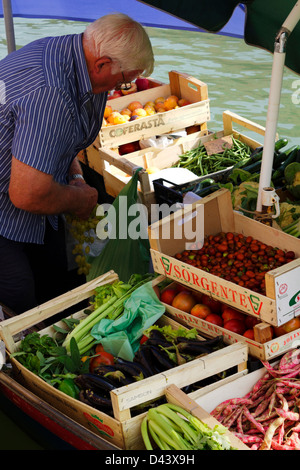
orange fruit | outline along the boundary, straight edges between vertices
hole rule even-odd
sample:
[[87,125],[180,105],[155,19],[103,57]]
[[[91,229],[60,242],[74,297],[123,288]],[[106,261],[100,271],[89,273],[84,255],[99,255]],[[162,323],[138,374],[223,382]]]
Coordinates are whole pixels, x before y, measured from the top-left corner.
[[138,101],[131,101],[133,102],[129,103],[128,108],[132,113],[135,109],[142,108],[143,108],[142,104]]
[[170,95],[164,102],[164,107],[168,110],[174,109],[177,106],[178,102],[178,97],[174,95]]

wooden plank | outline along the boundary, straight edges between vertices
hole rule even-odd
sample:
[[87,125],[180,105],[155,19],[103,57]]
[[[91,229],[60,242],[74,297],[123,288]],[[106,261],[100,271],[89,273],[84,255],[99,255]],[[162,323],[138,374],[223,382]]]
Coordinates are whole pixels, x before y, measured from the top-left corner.
[[231,134],[233,131],[232,123],[234,122],[251,131],[253,131],[264,136],[265,134],[265,127],[262,126],[256,123],[238,115],[228,110],[227,110],[223,112],[223,120],[224,134],[227,135]]
[[180,387],[186,386],[216,374],[229,368],[241,363],[245,364],[247,360],[247,346],[242,343],[236,343],[214,352],[206,356],[201,357],[151,377],[144,379],[137,383],[130,384],[125,387],[115,389],[110,393],[113,399],[114,415],[121,419],[124,415],[128,420],[128,413],[122,412],[147,401],[155,399],[163,395],[167,385],[173,383]]
[[[9,332],[11,336],[13,336],[18,333],[29,328],[38,323],[72,306],[93,295],[95,288],[98,286],[113,282],[119,278],[112,270],[103,275],[93,280],[59,296],[38,306],[12,318],[10,318],[0,323],[0,336],[4,334],[7,340]],[[1,333],[3,329],[5,329],[5,333]]]
[[[183,408],[191,414],[206,424],[212,429],[216,426],[221,424],[192,399],[183,392],[177,387],[171,384],[166,391],[166,397],[169,402],[174,404]],[[249,450],[249,448],[238,439],[234,434],[227,430],[224,434],[230,439],[231,445],[239,450]]]

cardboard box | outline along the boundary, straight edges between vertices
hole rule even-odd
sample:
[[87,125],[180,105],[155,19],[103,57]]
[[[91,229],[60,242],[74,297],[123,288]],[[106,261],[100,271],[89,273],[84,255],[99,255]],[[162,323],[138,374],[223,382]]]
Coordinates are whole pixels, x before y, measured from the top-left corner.
[[[199,291],[209,294],[214,298],[256,317],[271,325],[279,326],[300,314],[299,288],[300,268],[300,239],[294,237],[233,211],[230,192],[226,189],[221,189],[197,202],[189,207],[178,211],[149,226],[149,237],[154,271]],[[203,237],[221,232],[232,232],[252,237],[273,246],[287,251],[291,250],[295,252],[296,259],[276,269],[265,273],[266,295],[262,295],[258,293],[176,259],[175,255],[192,246],[196,239],[197,243],[202,229]],[[202,246],[203,238],[198,245]]]
[[[237,375],[246,373],[248,354],[246,345],[242,343],[236,343],[206,356],[201,357],[182,365],[137,382],[113,390],[111,394],[113,409],[113,417],[67,395],[56,389],[21,365],[16,358],[11,358],[16,379],[32,392],[75,421],[96,433],[119,448],[137,450],[142,449],[143,445],[140,428],[144,413],[131,417],[130,409],[135,406],[163,396],[167,387],[172,384],[180,388],[189,385],[233,367],[237,367]],[[18,345],[13,336],[22,331],[76,303],[91,296],[98,285],[105,283],[113,282],[118,276],[111,272],[40,306],[14,318],[1,322],[0,327],[0,337],[5,343],[9,354],[17,351]],[[170,324],[175,328],[182,325],[164,316],[159,319],[160,324]],[[53,329],[50,327],[41,331],[50,334]],[[81,311],[76,314],[79,318],[85,314]]]

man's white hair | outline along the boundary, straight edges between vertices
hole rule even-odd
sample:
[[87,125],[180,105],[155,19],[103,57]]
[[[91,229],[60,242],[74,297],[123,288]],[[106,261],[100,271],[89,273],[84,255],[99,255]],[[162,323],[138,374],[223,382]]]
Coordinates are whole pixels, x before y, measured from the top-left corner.
[[87,46],[91,52],[97,57],[110,57],[114,63],[114,70],[130,71],[135,70],[142,70],[141,75],[150,76],[154,68],[154,59],[152,47],[150,40],[145,30],[142,25],[123,13],[115,13],[104,16],[89,24],[84,32]]

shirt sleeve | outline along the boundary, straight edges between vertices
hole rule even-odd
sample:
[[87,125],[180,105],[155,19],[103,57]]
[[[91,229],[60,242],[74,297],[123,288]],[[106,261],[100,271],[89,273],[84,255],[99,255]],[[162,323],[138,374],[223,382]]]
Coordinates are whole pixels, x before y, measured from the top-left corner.
[[12,146],[12,155],[19,160],[28,165],[44,173],[53,174],[59,162],[60,157],[66,153],[71,144],[74,130],[74,120],[72,116],[71,108],[66,99],[57,89],[49,87],[45,87],[27,95],[16,103],[14,108],[15,120],[15,131]]

